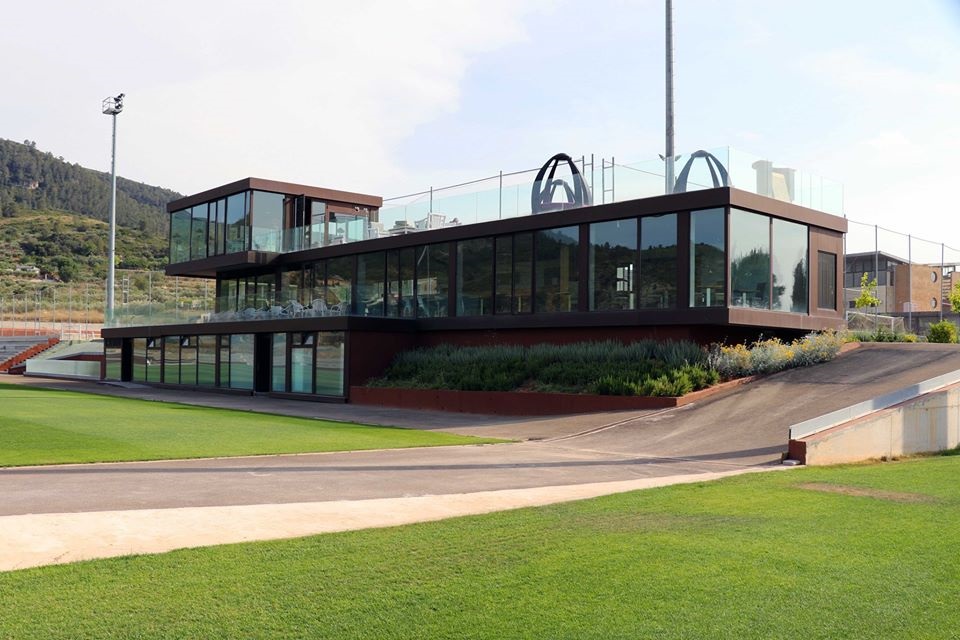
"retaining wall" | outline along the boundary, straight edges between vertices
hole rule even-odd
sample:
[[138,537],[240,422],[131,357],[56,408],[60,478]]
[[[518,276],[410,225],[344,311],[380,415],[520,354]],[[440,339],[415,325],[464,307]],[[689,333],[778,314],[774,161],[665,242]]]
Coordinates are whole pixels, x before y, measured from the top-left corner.
[[824,465],[883,458],[889,459],[906,455],[942,451],[960,445],[960,384],[955,384],[872,414],[800,439],[790,441],[788,457],[800,460],[809,465]]

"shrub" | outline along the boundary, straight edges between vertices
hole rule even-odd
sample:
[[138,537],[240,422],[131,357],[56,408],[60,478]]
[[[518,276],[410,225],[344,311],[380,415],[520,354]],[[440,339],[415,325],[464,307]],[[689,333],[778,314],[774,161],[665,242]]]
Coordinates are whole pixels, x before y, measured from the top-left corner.
[[957,329],[955,325],[948,321],[944,320],[930,325],[928,331],[927,338],[928,342],[937,343],[957,343]]
[[793,367],[806,366],[831,360],[838,354],[843,342],[843,336],[831,331],[819,333],[813,333],[790,343],[784,343],[777,339],[759,340],[749,347],[741,344],[732,346],[716,345],[712,348],[709,357],[710,367],[726,380],[745,376],[771,373]]

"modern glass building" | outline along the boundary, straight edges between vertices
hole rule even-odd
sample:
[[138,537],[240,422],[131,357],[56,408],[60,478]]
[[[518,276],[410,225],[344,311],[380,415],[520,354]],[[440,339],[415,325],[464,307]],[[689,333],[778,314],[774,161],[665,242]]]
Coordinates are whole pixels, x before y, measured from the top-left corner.
[[647,337],[707,341],[755,339],[760,333],[790,336],[813,330],[840,327],[843,317],[842,260],[846,219],[780,199],[727,186],[598,204],[560,206],[544,213],[458,225],[432,205],[421,220],[389,220],[380,197],[249,178],[170,203],[170,275],[213,279],[216,283],[216,309],[196,322],[104,328],[106,371],[122,380],[331,401],[348,401],[350,388],[380,374],[399,350],[445,343],[467,344],[563,342],[610,339],[629,341]]

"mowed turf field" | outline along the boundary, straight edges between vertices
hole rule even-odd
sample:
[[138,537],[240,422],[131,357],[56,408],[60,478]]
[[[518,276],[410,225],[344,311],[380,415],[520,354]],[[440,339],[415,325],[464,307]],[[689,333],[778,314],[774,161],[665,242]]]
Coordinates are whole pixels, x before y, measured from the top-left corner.
[[752,474],[713,482],[642,491],[572,503],[386,529],[317,536],[294,540],[223,546],[0,573],[0,638],[596,638],[956,638],[960,627],[960,562],[960,457],[939,457],[890,463]]
[[435,432],[328,421],[130,399],[0,384],[0,466],[185,458],[334,451],[487,443],[493,440]]

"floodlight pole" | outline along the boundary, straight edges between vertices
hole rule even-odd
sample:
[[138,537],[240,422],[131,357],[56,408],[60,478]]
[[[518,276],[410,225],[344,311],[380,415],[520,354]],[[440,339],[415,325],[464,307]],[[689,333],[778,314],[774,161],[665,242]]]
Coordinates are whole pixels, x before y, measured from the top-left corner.
[[114,312],[115,264],[116,216],[116,131],[117,115],[122,111],[124,94],[122,93],[115,97],[108,98],[103,101],[103,113],[112,117],[111,182],[111,190],[109,224],[108,259],[108,268],[107,272],[105,322],[108,326],[112,324]]
[[672,0],[665,0],[665,128],[665,194],[672,194],[675,183],[674,121],[673,59],[673,5]]

